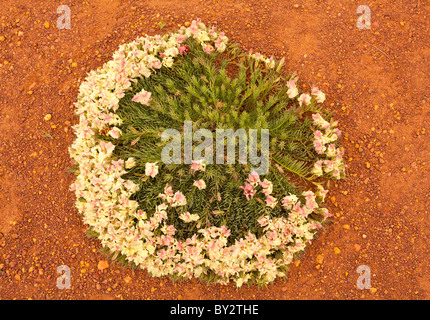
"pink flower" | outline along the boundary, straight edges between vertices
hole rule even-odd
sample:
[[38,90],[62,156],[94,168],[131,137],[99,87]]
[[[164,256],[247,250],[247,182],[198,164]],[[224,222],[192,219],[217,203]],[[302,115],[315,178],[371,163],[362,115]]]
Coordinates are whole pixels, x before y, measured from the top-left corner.
[[183,55],[187,54],[187,50],[188,51],[191,49],[186,45],[182,46],[178,48],[180,54]]
[[297,96],[298,94],[298,89],[297,89],[295,80],[291,80],[287,82],[287,88],[288,86],[287,94],[290,99],[291,99]]
[[167,183],[164,189],[164,191],[165,195],[169,196],[173,196],[173,191],[172,187],[168,184]]
[[325,219],[333,216],[333,214],[329,212],[327,208],[321,208],[320,207],[319,212],[323,214],[324,218]]
[[334,168],[335,162],[330,160],[324,160],[324,170],[325,172],[329,172],[333,170]]
[[272,208],[274,208],[277,202],[277,199],[275,197],[268,195],[266,199],[266,206],[268,206]]
[[123,159],[119,159],[118,161],[113,160],[112,159],[111,164],[114,166],[115,170],[120,171],[123,169],[124,165],[124,161]]
[[317,114],[313,114],[312,117],[314,121],[315,124],[321,128],[325,129],[326,130],[330,129],[330,123],[323,119],[321,115],[318,112]]
[[158,206],[156,212],[155,210],[154,217],[155,217],[160,221],[166,219],[167,219],[167,212],[163,209],[165,208],[160,208],[160,206]]
[[314,138],[319,140],[323,138],[323,135],[321,131],[318,130],[314,132]]
[[186,37],[188,36],[179,34],[176,36],[176,41],[179,43],[181,43],[188,38]]
[[124,184],[123,184],[126,189],[131,191],[135,189],[136,187],[136,185],[130,180],[126,180],[128,181],[124,182]]
[[169,225],[166,229],[166,233],[169,235],[174,235],[176,231],[175,227],[173,225]]
[[99,141],[99,143],[102,148],[107,153],[105,154],[110,155],[113,151],[115,147],[115,145],[110,142]]
[[312,222],[309,223],[309,229],[312,230],[321,228],[323,226],[319,223],[316,223],[312,221]]
[[142,210],[138,210],[136,214],[138,219],[146,219],[147,217],[146,212],[145,212]]
[[302,250],[306,247],[305,246],[301,241],[300,243],[297,239],[296,242],[295,247],[297,252]]
[[269,221],[270,220],[266,217],[262,217],[257,220],[257,221],[260,225],[260,226],[264,227],[264,226],[268,225]]
[[262,189],[263,194],[267,196],[272,193],[273,189],[273,185],[272,182],[271,182],[266,179],[264,179],[264,181],[259,183],[263,190]]
[[130,159],[129,157],[125,163],[125,167],[126,169],[130,169],[134,167],[136,164],[135,159],[132,157],[130,157]]
[[315,200],[315,194],[311,191],[306,191],[301,194],[304,196],[305,196],[306,202],[306,207],[310,209],[312,212],[315,208],[319,207],[318,206]]
[[318,192],[317,190],[316,195],[322,200],[320,201],[324,201],[325,198],[328,192],[328,190],[326,190],[321,186],[319,184],[318,188]]
[[135,95],[132,99],[133,102],[137,102],[143,104],[143,105],[147,105],[149,106],[151,99],[151,92],[148,92],[143,89],[141,91]]
[[114,119],[114,117],[110,114],[105,114],[103,117],[105,122],[108,123]]
[[340,129],[336,128],[332,130],[334,131],[333,132],[339,137],[342,133],[342,131]]
[[289,209],[296,203],[298,199],[296,195],[291,194],[287,196],[286,196],[282,199],[282,203],[285,208]]
[[301,202],[299,201],[293,206],[292,211],[293,212],[298,214],[302,214],[300,215],[305,216],[305,211],[304,207],[301,207]]
[[215,46],[218,51],[221,52],[225,51],[226,47],[226,45],[221,38],[217,38],[219,39],[215,40]]
[[121,134],[121,130],[119,128],[115,127],[114,126],[111,130],[110,129],[108,133],[111,137],[112,135],[112,138],[117,139],[119,138]]
[[340,170],[338,168],[334,168],[332,173],[333,175],[333,177],[337,178],[335,179],[340,179]]
[[325,94],[316,87],[313,87],[311,90],[312,96],[313,94],[316,98],[316,101],[319,103],[323,103],[325,100]]
[[160,69],[162,67],[162,63],[159,59],[155,58],[150,61],[149,60],[148,67],[149,68],[153,68]]
[[323,162],[323,160],[320,160],[315,163],[315,167],[320,168],[322,168]]
[[301,194],[305,197],[306,200],[312,199],[316,196],[315,195],[312,191],[306,191]]
[[153,179],[158,173],[158,166],[156,166],[156,163],[146,163],[145,166],[145,173],[147,176],[151,176]]
[[323,160],[318,160],[320,161],[315,162],[314,167],[312,171],[315,175],[320,176],[324,175],[323,174],[322,168],[323,162]]
[[190,30],[192,34],[194,34],[198,33],[199,29],[198,26],[198,22],[194,20],[193,20],[189,28],[189,30]]
[[172,201],[172,207],[180,206],[184,206],[186,203],[186,197],[179,191],[177,191],[174,195]]
[[254,189],[253,185],[246,182],[245,185],[245,187],[241,186],[239,187],[242,188],[244,190],[244,194],[246,197],[248,201],[250,196],[252,199],[256,192]]
[[327,150],[326,155],[329,157],[334,157],[336,154],[336,146],[333,144],[329,144]]
[[211,54],[214,50],[213,46],[207,43],[203,46],[203,50],[208,54]]
[[201,180],[194,181],[193,185],[197,187],[200,191],[201,190],[206,188],[206,184],[205,184],[204,180],[200,179]]
[[192,159],[191,170],[196,171],[205,171],[205,169],[206,165],[204,164],[203,160],[199,160],[195,161],[193,160]]
[[188,212],[184,212],[186,213],[182,213],[179,217],[181,219],[185,222],[188,223],[194,221],[196,221],[200,218],[199,215],[195,214],[191,214]]
[[247,181],[251,184],[255,186],[256,185],[260,182],[259,174],[257,172],[253,171],[253,172],[250,173],[252,174],[249,174]]
[[223,225],[223,226],[220,227],[220,234],[223,236],[228,237],[230,235],[230,231],[227,227]]
[[315,149],[318,154],[323,154],[326,149],[326,148],[323,143],[319,140],[316,140],[313,142],[314,146]]
[[271,184],[271,182],[266,179],[264,181],[259,183],[262,188],[264,189],[268,188]]
[[102,179],[101,179],[97,177],[93,177],[91,180],[91,184],[94,185],[100,185],[102,183]]
[[172,57],[167,57],[163,59],[162,64],[167,67],[170,68],[173,66],[174,60]]
[[212,26],[209,32],[210,35],[215,36],[216,34],[216,27],[214,26]]
[[308,106],[310,104],[311,100],[311,96],[308,94],[304,94],[304,93],[300,95],[298,99],[300,105],[301,107],[303,103]]
[[323,120],[324,120],[321,115],[317,113],[318,114],[312,114],[312,116],[313,120],[317,123],[322,121]]

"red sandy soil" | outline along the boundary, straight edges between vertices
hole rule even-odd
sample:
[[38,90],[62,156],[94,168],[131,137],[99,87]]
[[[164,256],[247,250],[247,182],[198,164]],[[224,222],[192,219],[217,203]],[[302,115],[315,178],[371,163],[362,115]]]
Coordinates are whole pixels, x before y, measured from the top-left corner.
[[[56,26],[58,1],[0,0],[0,234],[0,299],[430,299],[429,248],[430,244],[429,199],[429,128],[430,38],[429,25],[430,5],[428,1],[369,1],[372,22],[370,31],[356,28],[358,4],[344,0],[294,1],[186,1],[161,0],[139,1],[119,0],[63,1],[71,8],[71,30],[59,30]],[[177,29],[178,25],[199,17],[207,24],[215,24],[245,48],[286,59],[286,72],[299,72],[301,84],[317,86],[327,94],[326,106],[334,111],[343,131],[349,177],[331,188],[328,205],[336,219],[308,249],[300,262],[292,265],[288,279],[280,279],[266,288],[207,285],[196,280],[173,283],[170,279],[149,277],[145,271],[126,269],[111,262],[106,269],[98,270],[99,262],[106,259],[99,253],[100,243],[85,236],[85,228],[74,206],[74,194],[67,190],[75,177],[66,170],[71,164],[67,148],[75,137],[69,127],[78,121],[73,115],[73,103],[76,99],[79,85],[89,71],[108,61],[119,45],[146,33],[153,35]],[[57,269],[62,264],[71,268],[71,290],[61,290],[56,287]],[[356,287],[358,265],[368,265],[371,270],[371,290],[361,290]],[[156,24],[162,19],[166,24],[162,31]],[[49,121],[43,120],[46,114],[53,115]]]

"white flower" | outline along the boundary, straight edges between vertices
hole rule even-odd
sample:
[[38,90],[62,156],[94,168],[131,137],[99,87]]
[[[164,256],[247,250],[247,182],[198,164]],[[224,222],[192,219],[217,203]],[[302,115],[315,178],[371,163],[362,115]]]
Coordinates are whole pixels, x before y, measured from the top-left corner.
[[194,181],[193,185],[197,187],[197,188],[201,190],[206,188],[206,184],[205,184],[204,180],[201,179],[199,180]]
[[316,101],[319,103],[323,103],[325,100],[325,94],[320,90],[316,87],[312,87],[311,91],[312,95],[314,95],[316,97]]
[[126,169],[130,169],[134,167],[136,165],[135,160],[133,157],[130,157],[130,159],[129,157],[125,163],[125,167]]
[[316,175],[317,176],[321,176],[323,175],[322,164],[323,166],[323,162],[324,161],[320,160],[316,162],[315,161],[314,167],[312,171],[312,173]]
[[271,58],[269,58],[265,60],[266,66],[267,68],[272,69],[275,67],[275,61],[272,56]]
[[108,133],[111,137],[112,135],[112,138],[117,139],[120,137],[121,133],[122,133],[120,129],[116,127],[111,128]]
[[143,89],[140,92],[135,95],[132,99],[133,102],[137,102],[142,104],[145,105],[149,105],[151,100],[151,92],[148,92]]
[[145,166],[145,173],[147,176],[151,176],[153,179],[158,173],[158,165],[157,167],[156,163],[146,163]]
[[266,200],[266,206],[270,206],[268,207],[273,208],[276,206],[277,200],[276,198],[270,195],[267,195]]
[[187,201],[186,202],[186,197],[181,193],[183,192],[177,191],[173,196],[171,202],[172,207],[182,206],[186,205]]
[[301,94],[297,100],[299,101],[299,104],[301,107],[304,102],[307,107],[311,102],[311,96],[308,94],[302,93],[304,94]]
[[167,57],[163,58],[163,62],[162,60],[163,65],[169,68],[170,68],[174,65],[173,64],[174,61],[172,57]]
[[291,209],[293,205],[297,203],[298,199],[298,197],[297,196],[293,194],[288,194],[290,195],[286,196],[282,199],[282,203],[285,208],[290,209]]
[[185,222],[188,223],[190,222],[199,220],[199,218],[200,218],[198,214],[191,214],[188,212],[184,212],[186,213],[182,213],[179,217],[181,219]]
[[290,99],[291,99],[297,96],[298,94],[298,89],[297,89],[295,80],[291,80],[287,82],[287,88],[288,86],[287,94]]

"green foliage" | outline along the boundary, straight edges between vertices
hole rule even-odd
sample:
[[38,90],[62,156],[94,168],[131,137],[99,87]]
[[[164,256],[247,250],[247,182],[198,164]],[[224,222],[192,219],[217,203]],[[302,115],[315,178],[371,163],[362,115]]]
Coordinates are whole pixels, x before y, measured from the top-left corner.
[[[188,205],[170,209],[167,223],[174,225],[177,231],[175,237],[183,240],[195,234],[199,224],[220,226],[225,224],[231,231],[230,241],[240,238],[250,231],[260,236],[262,231],[256,220],[264,214],[269,214],[272,218],[289,214],[278,204],[273,210],[265,205],[264,195],[260,193],[248,201],[241,190],[250,171],[250,164],[242,164],[226,165],[209,164],[204,172],[191,172],[189,164],[162,164],[161,152],[166,143],[161,141],[159,134],[170,128],[183,132],[184,121],[192,121],[194,130],[205,128],[214,132],[218,129],[270,129],[270,171],[264,178],[273,182],[273,191],[280,197],[290,193],[300,196],[301,189],[291,181],[298,178],[310,181],[313,163],[317,156],[313,147],[313,133],[310,120],[304,116],[309,111],[322,112],[317,105],[306,108],[299,107],[296,101],[288,98],[285,81],[292,77],[285,77],[275,69],[268,69],[241,51],[237,45],[230,45],[224,53],[206,54],[194,39],[188,39],[189,52],[176,61],[171,69],[162,67],[148,78],[142,77],[120,102],[120,106],[117,112],[123,120],[122,134],[119,140],[113,140],[116,146],[114,156],[124,159],[135,157],[137,165],[122,178],[134,181],[141,188],[132,197],[149,216],[153,214],[156,205],[162,204],[158,196],[167,184],[184,193]],[[143,89],[152,93],[152,101],[148,107],[132,101],[133,96]],[[160,175],[144,180],[146,162],[158,162]],[[178,216],[185,211],[200,214],[201,220],[194,223],[184,223]],[[199,190],[193,186],[194,181],[200,179],[206,181],[207,189]],[[224,212],[213,215],[213,211]]]

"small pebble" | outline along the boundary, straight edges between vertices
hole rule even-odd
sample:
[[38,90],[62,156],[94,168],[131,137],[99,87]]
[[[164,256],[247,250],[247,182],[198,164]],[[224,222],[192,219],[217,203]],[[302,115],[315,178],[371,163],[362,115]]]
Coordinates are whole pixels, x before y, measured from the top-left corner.
[[318,256],[317,254],[316,261],[318,264],[322,264],[324,260],[324,256],[321,254],[319,254]]

